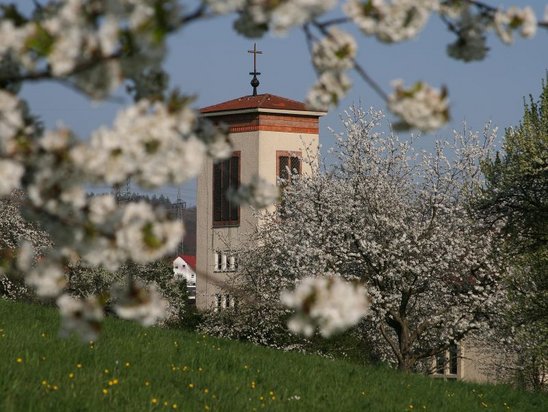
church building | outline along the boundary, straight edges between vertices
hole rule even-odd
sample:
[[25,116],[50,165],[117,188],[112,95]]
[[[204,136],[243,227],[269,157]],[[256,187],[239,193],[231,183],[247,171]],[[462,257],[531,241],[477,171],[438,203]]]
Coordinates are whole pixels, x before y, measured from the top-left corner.
[[231,203],[226,196],[227,190],[249,182],[255,174],[270,183],[277,184],[279,178],[286,178],[289,173],[310,173],[310,162],[316,158],[319,142],[319,118],[326,113],[309,110],[304,103],[271,94],[257,94],[258,83],[256,67],[256,54],[261,53],[254,48],[254,69],[252,82],[253,94],[244,96],[200,109],[202,116],[214,122],[227,125],[233,148],[232,157],[215,164],[210,158],[205,163],[197,181],[197,224],[196,263],[198,276],[197,280],[196,301],[198,309],[219,309],[234,306],[234,297],[219,287],[246,262],[240,262],[235,252],[240,244],[259,225],[259,220],[248,206],[241,206]]

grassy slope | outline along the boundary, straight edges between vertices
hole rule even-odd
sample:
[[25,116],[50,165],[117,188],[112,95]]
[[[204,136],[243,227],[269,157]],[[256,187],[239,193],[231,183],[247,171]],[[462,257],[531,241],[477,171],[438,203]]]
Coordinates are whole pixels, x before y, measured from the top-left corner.
[[57,336],[58,319],[55,310],[0,300],[0,411],[97,411],[106,410],[129,411],[166,410],[203,411],[251,411],[256,410],[293,411],[393,411],[416,410],[442,411],[505,410],[523,411],[548,410],[548,397],[514,391],[502,386],[484,386],[436,380],[421,376],[411,376],[380,368],[365,368],[341,361],[333,361],[313,356],[282,352],[235,342],[221,340],[185,332],[155,328],[144,329],[132,323],[109,319],[99,342],[93,345],[83,344],[74,339],[60,340]]

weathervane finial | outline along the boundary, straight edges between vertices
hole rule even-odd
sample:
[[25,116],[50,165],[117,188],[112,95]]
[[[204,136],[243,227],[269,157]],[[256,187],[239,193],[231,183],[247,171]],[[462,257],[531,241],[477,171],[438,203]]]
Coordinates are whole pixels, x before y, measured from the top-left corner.
[[257,87],[258,87],[260,83],[257,77],[257,75],[259,75],[262,73],[258,72],[257,73],[256,62],[256,58],[257,54],[262,54],[262,51],[257,50],[256,45],[256,43],[254,43],[254,49],[252,50],[248,50],[248,53],[253,53],[253,65],[254,63],[253,72],[248,73],[253,76],[253,77],[250,83],[253,88],[253,96],[257,96]]

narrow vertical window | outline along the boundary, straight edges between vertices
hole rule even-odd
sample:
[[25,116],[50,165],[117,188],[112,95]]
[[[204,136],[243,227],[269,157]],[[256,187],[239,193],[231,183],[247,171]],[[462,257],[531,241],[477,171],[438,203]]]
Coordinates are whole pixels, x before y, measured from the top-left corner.
[[229,271],[236,271],[237,268],[236,263],[236,257],[233,255],[229,257]]
[[222,258],[221,271],[226,271],[227,269],[227,256],[224,252],[222,255]]
[[449,373],[453,375],[457,375],[458,369],[458,348],[456,344],[452,344],[449,348]]
[[229,201],[227,197],[227,191],[230,189],[237,190],[240,183],[240,152],[234,152],[230,158],[213,165],[213,222],[214,226],[226,226],[239,224],[239,206]]
[[445,370],[446,360],[445,353],[441,353],[436,356],[435,367],[435,373],[438,374],[443,375],[445,374]]
[[220,271],[220,254],[219,252],[215,252],[214,255],[214,271]]

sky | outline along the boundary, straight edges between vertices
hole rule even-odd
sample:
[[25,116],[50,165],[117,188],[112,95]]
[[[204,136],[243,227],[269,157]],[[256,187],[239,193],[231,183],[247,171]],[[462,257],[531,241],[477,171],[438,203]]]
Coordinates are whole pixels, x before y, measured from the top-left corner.
[[[539,29],[534,39],[523,39],[517,35],[512,46],[505,45],[491,32],[488,38],[489,54],[482,62],[465,63],[448,58],[445,47],[455,39],[437,16],[432,16],[426,27],[416,39],[395,45],[386,45],[364,36],[347,24],[340,27],[354,34],[358,42],[358,61],[386,92],[391,92],[390,81],[401,78],[407,86],[421,79],[436,87],[446,85],[449,90],[451,121],[442,129],[434,133],[423,135],[419,141],[422,148],[429,150],[436,139],[450,138],[453,130],[462,130],[465,121],[470,130],[481,130],[488,121],[499,128],[499,144],[502,140],[504,128],[518,124],[523,113],[523,100],[531,94],[537,99],[541,89],[541,81],[548,76],[548,29]],[[170,85],[177,87],[184,93],[196,95],[195,108],[203,107],[251,94],[249,73],[253,67],[252,55],[248,53],[255,41],[263,54],[257,56],[258,69],[261,73],[258,93],[268,93],[303,101],[315,78],[303,32],[296,28],[283,37],[269,35],[255,40],[242,37],[231,28],[235,15],[230,15],[194,23],[184,28],[169,40],[166,67],[170,77]],[[23,87],[22,94],[29,102],[32,111],[42,117],[47,127],[54,127],[60,123],[73,128],[79,136],[84,138],[101,125],[109,125],[117,112],[125,106],[120,102],[92,102],[71,90],[55,83],[45,81]],[[330,129],[340,131],[340,114],[353,104],[385,110],[385,105],[369,86],[355,75],[351,74],[354,86],[349,94],[320,121],[320,142],[324,154],[334,143]],[[179,192],[188,205],[195,205],[195,180],[182,186],[166,188],[158,192],[175,199]],[[521,3],[532,5],[538,18],[542,18],[546,1],[531,0]],[[495,0],[486,0],[489,5],[508,7],[512,5]],[[19,0],[23,8],[30,6],[31,0]]]

